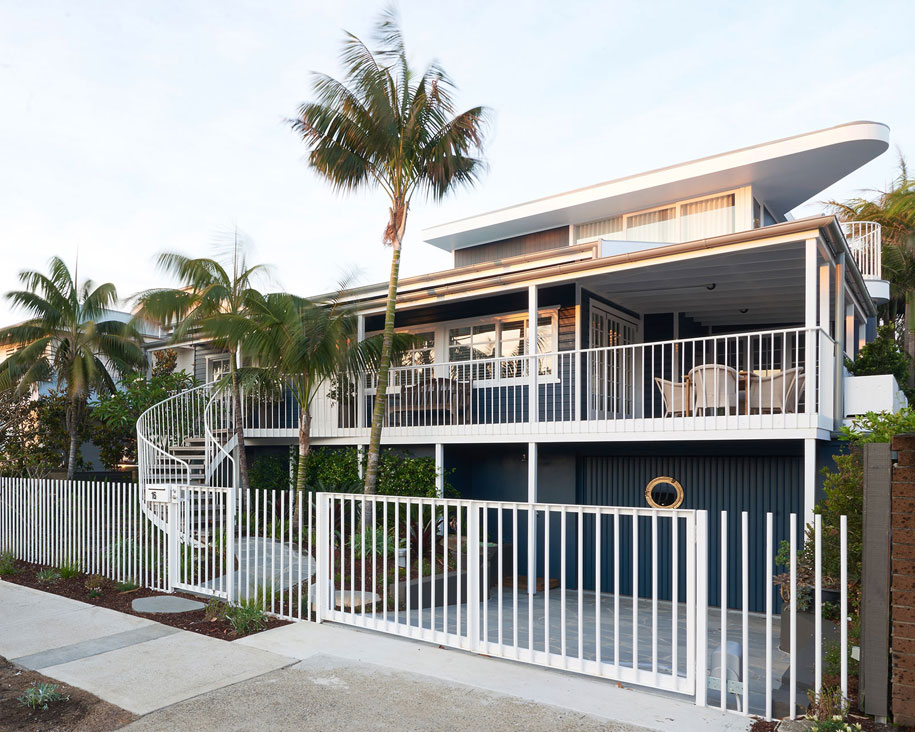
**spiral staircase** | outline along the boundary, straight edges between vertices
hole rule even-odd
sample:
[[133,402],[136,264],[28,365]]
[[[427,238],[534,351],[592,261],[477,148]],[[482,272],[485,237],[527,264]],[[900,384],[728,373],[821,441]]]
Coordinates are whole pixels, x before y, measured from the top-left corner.
[[181,543],[199,546],[222,519],[222,503],[210,500],[206,490],[194,491],[196,486],[225,490],[235,489],[235,461],[232,454],[237,442],[234,432],[234,404],[229,394],[216,388],[214,383],[208,383],[175,394],[156,404],[141,415],[137,423],[139,480],[141,491],[141,509],[153,525],[165,532],[169,531],[168,504],[147,501],[146,488],[158,486],[176,487],[179,495],[195,492],[192,509],[181,512],[182,519],[178,524],[178,538]]

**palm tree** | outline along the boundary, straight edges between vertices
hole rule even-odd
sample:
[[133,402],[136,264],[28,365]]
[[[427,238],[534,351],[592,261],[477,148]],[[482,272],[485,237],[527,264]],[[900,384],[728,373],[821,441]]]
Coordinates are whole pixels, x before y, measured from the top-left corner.
[[238,463],[241,488],[246,491],[249,484],[243,425],[240,387],[237,361],[240,348],[250,326],[248,318],[248,303],[262,296],[254,287],[255,280],[266,271],[265,265],[248,266],[244,253],[236,235],[232,251],[231,262],[225,265],[212,258],[190,258],[181,254],[170,252],[161,253],[158,258],[159,269],[171,274],[182,282],[182,288],[169,288],[146,291],[139,296],[138,317],[153,322],[174,326],[171,340],[176,343],[186,339],[191,334],[211,340],[215,345],[229,353],[229,376],[226,386],[231,390],[234,409],[234,430],[238,447]]
[[397,14],[391,8],[382,14],[376,26],[377,49],[374,53],[354,35],[346,34],[341,55],[345,73],[343,81],[317,73],[313,85],[315,101],[303,104],[291,124],[309,148],[309,166],[328,181],[335,191],[347,192],[380,187],[390,200],[383,242],[393,247],[384,326],[365,477],[365,493],[375,493],[384,406],[392,352],[396,299],[402,243],[412,196],[417,192],[438,201],[459,186],[475,184],[485,163],[473,155],[481,150],[489,110],[479,106],[455,115],[452,81],[436,63],[430,64],[420,76],[409,65]]
[[364,366],[371,350],[371,342],[356,343],[356,317],[352,310],[340,304],[339,297],[326,302],[317,302],[284,293],[264,295],[253,295],[248,302],[251,326],[245,336],[243,347],[252,360],[253,365],[242,370],[242,379],[263,393],[289,391],[297,404],[299,413],[298,448],[298,465],[296,475],[296,502],[305,487],[306,461],[310,450],[311,404],[322,384],[344,374],[347,370]]
[[904,312],[905,342],[906,350],[910,356],[915,356],[915,179],[909,177],[905,160],[900,157],[897,177],[889,187],[883,190],[866,191],[871,195],[853,198],[843,202],[830,201],[826,204],[844,221],[872,221],[880,224],[882,232],[882,270],[891,284],[891,298],[887,312],[889,321],[897,321],[900,312]]
[[0,389],[12,389],[21,394],[39,383],[55,381],[59,389],[67,394],[66,425],[69,437],[67,464],[67,479],[72,480],[75,471],[79,423],[84,418],[89,393],[112,393],[116,388],[116,379],[144,365],[145,359],[136,330],[129,324],[110,318],[110,311],[118,302],[116,287],[109,282],[96,286],[90,279],[81,283],[60,258],[50,259],[48,274],[25,270],[18,276],[25,289],[10,291],[6,296],[13,304],[26,310],[30,316],[25,322],[0,330],[0,345],[18,345],[22,348],[0,366]]

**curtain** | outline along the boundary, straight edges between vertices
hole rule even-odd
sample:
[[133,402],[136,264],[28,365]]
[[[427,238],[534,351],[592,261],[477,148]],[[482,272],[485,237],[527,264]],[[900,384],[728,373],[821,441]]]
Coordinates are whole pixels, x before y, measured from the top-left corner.
[[680,241],[684,242],[731,233],[735,230],[735,200],[734,193],[684,204],[680,208],[680,222],[681,234]]

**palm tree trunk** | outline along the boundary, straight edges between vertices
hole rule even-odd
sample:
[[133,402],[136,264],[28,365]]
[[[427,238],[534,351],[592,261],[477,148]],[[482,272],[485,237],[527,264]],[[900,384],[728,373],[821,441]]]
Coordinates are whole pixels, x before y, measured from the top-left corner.
[[242,404],[236,364],[235,361],[236,357],[234,353],[229,360],[230,366],[234,412],[234,428],[238,450],[238,461],[240,485],[242,491],[247,492],[249,485],[248,469],[245,446],[243,424]]
[[297,536],[300,530],[299,515],[297,508],[298,502],[302,500],[305,488],[306,468],[306,463],[310,448],[310,437],[311,417],[307,409],[300,409],[298,444],[299,448],[295,490],[293,501],[291,508],[292,513],[293,533]]
[[364,494],[375,494],[376,488],[381,436],[386,404],[386,394],[388,385],[394,329],[396,301],[403,233],[405,229],[407,215],[406,206],[401,204],[391,208],[392,229],[396,232],[392,242],[392,260],[385,314],[385,320],[375,397],[373,407],[371,430],[367,457],[364,490]]
[[69,437],[69,445],[67,465],[67,480],[71,481],[74,479],[78,442],[78,424],[80,411],[80,405],[78,397],[73,397],[67,410],[66,417],[67,426]]

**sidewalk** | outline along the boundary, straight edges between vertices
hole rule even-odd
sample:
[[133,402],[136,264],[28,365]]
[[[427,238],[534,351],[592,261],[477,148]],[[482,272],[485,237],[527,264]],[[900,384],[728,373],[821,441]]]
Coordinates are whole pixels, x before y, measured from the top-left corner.
[[605,681],[445,649],[400,638],[331,624],[296,623],[232,642],[211,638],[47,593],[0,581],[0,656],[86,691],[143,717],[125,729],[137,732],[167,729],[176,732],[198,730],[291,732],[306,725],[312,729],[517,730],[549,732],[556,729],[625,732],[674,729],[720,731],[747,730],[748,720],[715,710],[697,708],[688,700],[630,690]]
[[90,692],[111,703],[139,715],[291,665],[294,660],[275,653],[172,628],[155,622],[13,584],[0,581],[0,654],[15,663]]

